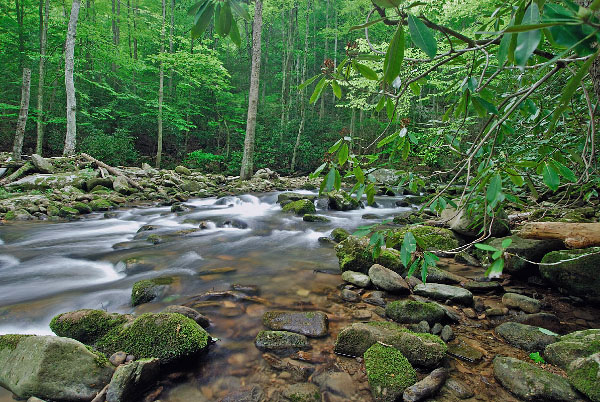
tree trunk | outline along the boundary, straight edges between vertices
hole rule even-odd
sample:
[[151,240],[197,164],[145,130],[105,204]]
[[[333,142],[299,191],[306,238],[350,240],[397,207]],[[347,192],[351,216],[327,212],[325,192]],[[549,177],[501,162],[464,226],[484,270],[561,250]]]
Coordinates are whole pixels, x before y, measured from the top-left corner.
[[525,224],[519,233],[519,237],[533,239],[559,239],[564,241],[565,245],[569,248],[583,248],[600,246],[600,223],[575,223],[553,222],[533,222]]
[[[329,10],[330,0],[327,0],[326,5],[326,27],[325,46],[324,63],[328,58],[328,50],[329,52],[328,43],[329,45],[327,34],[328,36],[329,24]],[[323,91],[320,101],[321,101],[320,105],[319,120],[322,120],[324,116],[325,110],[325,99],[327,91]]]
[[[305,124],[306,116],[306,109],[305,88],[300,93],[300,113],[301,119],[294,148],[291,162],[290,169],[293,173],[295,167],[298,149],[300,144],[301,137],[303,133]],[[306,81],[307,60],[309,36],[309,12],[311,8],[311,0],[308,0],[306,13],[305,20],[306,27],[305,28],[304,49],[302,69],[302,82]]]
[[262,0],[256,0],[255,7],[255,12],[253,24],[252,58],[251,77],[249,95],[249,101],[247,121],[246,132],[244,144],[244,151],[241,168],[240,176],[242,180],[247,180],[253,175],[253,160],[257,112],[260,71],[261,57],[262,12]]
[[[190,84],[188,91],[188,100],[186,114],[186,120],[187,124],[184,142],[184,152],[187,156],[188,150],[189,138],[191,119],[190,113],[192,100],[192,81]],[[190,47],[190,55],[194,55],[194,40],[192,37]],[[191,72],[192,71],[188,71],[188,76],[192,77],[191,76]],[[191,66],[190,69],[191,70]]]
[[21,158],[24,137],[27,118],[28,114],[30,94],[31,70],[27,68],[23,68],[23,76],[21,96],[21,105],[17,125],[13,150],[13,160],[20,160]]
[[[163,126],[162,115],[163,103],[164,69],[162,60],[159,65],[159,81],[158,104],[158,132],[157,145],[156,164],[156,168],[160,168],[161,160],[162,156],[163,138]],[[166,19],[166,7],[165,0],[162,0],[162,22],[160,43],[160,51],[161,55],[164,54],[165,27]]]
[[69,21],[65,49],[65,81],[67,108],[66,114],[67,120],[67,129],[63,154],[65,157],[75,153],[76,137],[76,101],[74,79],[74,50],[75,44],[77,23],[80,7],[80,0],[73,0]]
[[[174,36],[174,20],[175,4],[175,0],[171,0],[171,10],[170,23],[169,46],[169,53],[173,55],[174,49],[174,44],[173,40]],[[169,75],[169,80],[168,84],[169,92],[169,96],[173,98],[173,68],[170,68]]]
[[[37,133],[36,154],[43,155],[43,138],[44,134],[43,111],[44,85],[45,64],[46,58],[47,37],[49,13],[49,0],[40,0],[40,51],[39,74],[37,102],[38,115],[37,128]],[[45,2],[43,13],[42,11],[42,6]]]
[[15,7],[17,23],[17,28],[19,48],[19,70],[22,70],[24,68],[25,48],[24,18],[24,0],[15,0]]

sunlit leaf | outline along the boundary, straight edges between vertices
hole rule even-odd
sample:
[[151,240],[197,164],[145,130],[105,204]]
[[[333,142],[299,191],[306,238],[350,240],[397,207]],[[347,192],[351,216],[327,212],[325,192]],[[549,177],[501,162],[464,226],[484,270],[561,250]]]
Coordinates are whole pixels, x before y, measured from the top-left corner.
[[432,30],[425,25],[420,19],[416,17],[409,13],[408,18],[408,23],[412,41],[431,59],[434,58],[437,52],[437,43],[434,37]]

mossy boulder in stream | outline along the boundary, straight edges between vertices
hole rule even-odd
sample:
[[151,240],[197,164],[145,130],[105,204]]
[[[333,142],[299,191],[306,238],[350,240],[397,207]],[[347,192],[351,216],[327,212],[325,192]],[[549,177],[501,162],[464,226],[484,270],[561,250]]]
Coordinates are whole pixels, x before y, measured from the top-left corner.
[[370,267],[374,264],[379,264],[395,272],[402,272],[404,269],[400,259],[400,252],[394,249],[383,248],[378,258],[373,258],[372,249],[369,245],[369,239],[365,237],[357,237],[351,235],[335,247],[336,254],[338,258],[341,272],[350,270],[367,274]]
[[261,351],[275,353],[281,355],[288,355],[297,351],[309,349],[310,345],[306,336],[286,331],[260,331],[255,339],[255,346]]
[[361,203],[349,194],[342,190],[338,190],[336,191],[332,191],[327,194],[328,200],[328,204],[330,209],[341,211],[347,211],[357,209],[361,207]]
[[569,380],[575,388],[584,394],[594,402],[600,402],[600,353],[596,353],[585,358],[577,359],[571,363],[567,371]]
[[173,283],[173,278],[169,277],[163,277],[138,281],[133,285],[131,298],[132,304],[134,307],[141,304],[149,302],[161,296],[166,290],[168,286]]
[[446,316],[446,311],[436,303],[407,300],[405,301],[395,301],[388,303],[385,309],[386,315],[395,321],[401,323],[418,323],[422,321],[426,321],[431,325],[444,320]]
[[495,332],[509,344],[520,349],[522,349],[528,352],[540,352],[547,346],[557,341],[559,336],[544,333],[539,330],[541,328],[514,322],[506,322],[496,327]]
[[110,210],[113,206],[113,204],[109,201],[101,198],[97,198],[90,201],[89,204],[90,208],[94,211],[105,211]]
[[600,353],[600,329],[587,329],[589,330],[576,331],[561,337],[559,341],[551,344],[546,347],[544,351],[544,356],[547,361],[566,370],[572,362],[577,359],[584,358],[596,353]]
[[590,254],[590,255],[555,265],[540,265],[540,272],[543,278],[560,288],[565,290],[570,294],[580,297],[584,297],[596,302],[600,302],[600,275],[598,275],[598,268],[600,265],[600,247],[586,249],[554,251],[545,255],[542,260],[542,264],[547,263],[556,263],[564,260],[568,260],[583,254]]
[[459,243],[451,230],[437,227],[422,225],[416,225],[397,230],[391,235],[391,242],[394,248],[400,249],[406,232],[410,232],[423,243],[424,249],[428,251],[443,250],[450,250],[458,247]]
[[312,312],[296,312],[274,311],[270,311],[263,314],[263,324],[270,329],[280,331],[288,331],[304,335],[310,337],[322,337],[327,335],[328,331],[328,318],[326,314],[320,311]]
[[392,402],[400,398],[405,389],[417,382],[416,372],[408,360],[404,357],[400,351],[392,347],[386,346],[379,344],[374,344],[364,353],[364,358],[367,377],[374,399],[378,402]]
[[317,196],[309,194],[304,194],[292,192],[285,192],[279,194],[277,199],[277,203],[281,204],[282,207],[292,202],[303,200],[307,200],[314,201]]
[[303,199],[297,201],[291,202],[282,207],[283,212],[292,212],[297,215],[302,216],[306,214],[312,214],[316,212],[316,209],[313,202],[310,200]]
[[75,311],[59,314],[52,319],[50,323],[50,328],[56,335],[74,339],[86,344],[91,345],[110,331],[128,321],[130,316],[113,313],[109,313],[101,310],[83,309]]

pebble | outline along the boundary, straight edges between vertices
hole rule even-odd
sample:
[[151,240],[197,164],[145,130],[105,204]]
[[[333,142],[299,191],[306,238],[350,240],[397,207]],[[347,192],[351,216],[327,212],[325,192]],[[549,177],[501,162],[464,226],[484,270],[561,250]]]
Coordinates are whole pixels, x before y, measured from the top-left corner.
[[348,289],[343,289],[341,292],[341,298],[346,301],[351,302],[356,302],[360,301],[360,296],[358,293]]
[[359,287],[364,288],[368,287],[371,283],[370,277],[360,272],[350,271],[346,271],[342,273],[342,280],[343,280],[352,284]]
[[363,301],[367,303],[382,307],[386,305],[384,298],[383,300],[384,292],[380,291],[372,291],[374,292],[370,292],[363,295]]
[[519,309],[527,313],[533,314],[541,311],[541,305],[540,301],[523,295],[515,293],[505,293],[502,298],[502,303],[506,306],[510,308]]
[[116,367],[124,363],[127,359],[127,355],[125,352],[119,351],[110,356],[109,361],[112,365]]
[[507,315],[509,311],[508,308],[504,307],[505,308],[498,307],[494,307],[496,308],[489,308],[485,310],[485,314],[489,317],[498,316],[502,316]]
[[431,332],[432,334],[437,335],[441,333],[443,328],[442,324],[438,323],[434,323],[436,324],[432,327]]
[[418,332],[423,333],[429,333],[430,331],[430,326],[428,322],[426,321],[420,321],[417,326]]
[[451,378],[446,381],[445,386],[449,389],[460,399],[467,399],[472,397],[476,394],[464,383],[455,379]]
[[471,319],[475,319],[477,316],[477,314],[474,309],[470,308],[466,308],[462,310],[465,315],[466,316]]
[[442,330],[441,333],[441,337],[444,342],[448,342],[453,339],[454,339],[454,333],[450,325],[445,325]]
[[355,310],[353,313],[353,318],[360,320],[367,320],[371,318],[372,317],[372,313],[368,310]]

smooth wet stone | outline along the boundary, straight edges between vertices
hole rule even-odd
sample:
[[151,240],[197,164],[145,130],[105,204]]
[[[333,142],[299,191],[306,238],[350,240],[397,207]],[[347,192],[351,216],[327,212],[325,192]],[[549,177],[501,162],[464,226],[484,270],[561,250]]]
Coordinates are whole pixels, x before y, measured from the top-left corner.
[[369,310],[363,309],[359,310],[355,310],[352,314],[353,318],[359,320],[367,320],[371,319],[372,315],[372,314]]
[[410,288],[404,279],[397,273],[378,264],[373,264],[370,268],[368,272],[370,280],[375,286],[391,293],[402,294],[406,294],[410,293]]
[[258,286],[254,285],[231,284],[231,290],[243,293],[249,296],[257,296],[260,294],[260,290]]
[[312,312],[296,312],[270,311],[263,314],[263,324],[269,329],[277,331],[287,331],[292,332],[310,337],[322,337],[327,335],[328,331],[328,319],[326,314],[320,311]]
[[418,323],[424,320],[428,322],[431,325],[437,322],[443,321],[446,316],[446,312],[442,307],[435,303],[407,300],[405,301],[395,301],[387,304],[386,309],[386,315],[390,318],[399,323]]
[[559,320],[557,316],[551,313],[536,313],[534,314],[525,314],[510,316],[507,318],[511,321],[520,323],[544,328],[557,333],[562,333],[564,329]]
[[502,302],[506,307],[515,309],[519,309],[527,313],[533,314],[541,311],[541,305],[540,301],[526,296],[515,293],[505,293],[502,298]]
[[254,384],[246,387],[229,392],[226,396],[222,398],[219,402],[259,402],[264,400],[264,393],[262,388],[258,384]]
[[360,296],[358,293],[348,289],[343,289],[341,292],[341,296],[342,300],[350,302],[357,302],[361,300]]
[[459,284],[463,282],[467,281],[467,279],[463,277],[444,270],[436,267],[429,267],[426,279],[427,283],[436,283],[452,285]]
[[584,358],[596,353],[600,353],[600,329],[587,329],[589,330],[578,331],[562,336],[558,342],[548,345],[544,351],[544,356],[547,361],[566,370],[573,361],[580,358]]
[[443,325],[439,323],[435,323],[435,324],[431,329],[431,333],[435,335],[439,335],[442,331],[443,329]]
[[127,356],[126,352],[119,351],[110,356],[109,361],[115,367],[125,363]]
[[459,338],[458,341],[459,342],[448,344],[448,354],[449,354],[460,359],[471,363],[475,363],[481,360],[484,356],[483,352],[478,349],[473,347],[466,343],[463,339]]
[[424,284],[418,285],[413,290],[415,294],[441,301],[449,301],[455,303],[460,303],[466,305],[471,305],[473,302],[473,296],[471,292],[466,289],[454,286],[434,283],[428,283]]
[[280,371],[288,373],[291,379],[295,381],[307,381],[310,376],[315,370],[315,366],[311,364],[293,359],[288,357],[281,358],[271,353],[264,353],[262,356],[265,361],[274,369]]
[[357,385],[351,376],[347,372],[331,371],[326,371],[313,375],[312,382],[316,383],[322,392],[327,392],[340,397],[344,400],[350,400],[356,396],[357,392]]
[[[556,251],[546,254],[542,260],[542,263],[557,263],[564,260],[570,260],[554,265],[540,265],[540,272],[543,278],[572,295],[600,302],[600,275],[598,275],[598,266],[600,266],[600,247],[591,248],[576,250],[566,250]],[[573,258],[583,254],[591,254],[574,260]]]
[[508,314],[509,313],[509,309],[505,307],[490,307],[485,310],[485,312],[486,316],[491,317],[495,317],[504,316]]
[[426,377],[420,381],[406,389],[403,394],[403,402],[416,402],[421,401],[436,395],[444,384],[448,376],[447,370],[444,368],[439,368],[434,370]]
[[463,287],[473,293],[483,293],[497,291],[502,291],[503,289],[502,285],[498,282],[490,281],[485,282],[483,281],[468,281],[463,284]]
[[288,400],[294,402],[321,402],[321,394],[319,388],[315,384],[307,383],[300,383],[298,384],[293,384],[286,387],[283,392],[283,396]]
[[600,353],[596,353],[587,357],[578,359],[571,363],[567,371],[569,380],[575,388],[584,394],[594,402],[600,402]]
[[448,342],[454,339],[454,333],[450,325],[445,325],[442,330],[440,335],[442,339],[444,342]]
[[566,379],[534,365],[511,357],[498,356],[493,359],[493,369],[495,378],[499,381],[502,386],[521,399],[528,401],[550,401],[563,402],[580,401],[582,400]]
[[460,252],[454,256],[454,260],[458,263],[464,264],[466,265],[479,267],[481,264],[477,258],[468,253],[463,251],[464,252]]
[[449,390],[460,399],[467,399],[472,397],[475,395],[473,391],[466,384],[461,381],[451,378],[449,378],[445,383],[443,388],[447,388]]
[[330,220],[326,217],[321,215],[309,214],[305,214],[303,217],[303,221],[308,222],[330,222]]
[[343,280],[361,288],[367,288],[371,284],[371,280],[368,275],[363,274],[359,272],[351,271],[344,271],[342,274],[342,280]]
[[529,352],[539,352],[544,350],[549,345],[557,341],[559,336],[545,334],[540,331],[539,327],[535,327],[513,322],[507,322],[496,327],[495,332],[511,345]]
[[165,308],[162,312],[165,313],[176,313],[181,314],[193,320],[197,323],[203,328],[207,329],[210,325],[210,321],[207,317],[195,310],[191,308],[184,306],[172,305]]
[[384,299],[384,292],[380,291],[374,291],[366,293],[363,296],[363,301],[370,304],[377,306],[383,307],[387,304],[386,303]]
[[306,336],[300,334],[284,331],[260,331],[255,340],[255,345],[260,351],[267,352],[271,352],[282,355],[290,354],[300,350],[306,350],[310,347]]
[[154,384],[160,373],[160,363],[159,359],[153,358],[137,360],[128,364],[119,366],[114,373],[108,388],[106,396],[106,402],[127,402],[135,399]]

